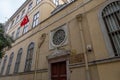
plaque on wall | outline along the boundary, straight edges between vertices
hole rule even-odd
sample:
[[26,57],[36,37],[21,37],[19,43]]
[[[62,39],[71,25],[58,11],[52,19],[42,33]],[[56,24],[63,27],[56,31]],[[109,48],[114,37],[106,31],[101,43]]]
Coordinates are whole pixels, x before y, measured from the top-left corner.
[[84,61],[84,54],[83,53],[81,54],[76,54],[70,55],[70,64],[79,63],[83,63]]

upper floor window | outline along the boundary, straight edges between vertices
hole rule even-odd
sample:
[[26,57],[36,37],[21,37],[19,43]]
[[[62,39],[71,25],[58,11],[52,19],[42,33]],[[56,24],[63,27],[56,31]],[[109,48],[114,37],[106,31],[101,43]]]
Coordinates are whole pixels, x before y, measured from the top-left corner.
[[26,59],[25,67],[24,71],[30,71],[31,70],[32,62],[33,55],[34,49],[34,43],[32,42],[28,47],[28,49]]
[[11,24],[12,27],[14,24],[14,19]]
[[23,34],[27,33],[28,31],[28,23],[26,24],[25,25],[23,29]]
[[12,62],[14,54],[13,51],[10,56],[7,68],[6,73],[7,74],[9,74]]
[[39,21],[39,12],[38,12],[34,15],[33,20],[33,25],[32,26],[34,27],[38,25]]
[[14,34],[16,33],[14,32],[13,31],[11,35],[12,39],[15,39]]
[[1,76],[3,73],[6,65],[7,59],[7,54],[4,58],[4,59],[1,69]]
[[102,18],[106,27],[107,31],[107,33],[111,42],[113,50],[114,50],[115,56],[116,56],[120,55],[120,1],[117,1],[113,2],[109,4],[103,9],[102,14]]
[[19,14],[16,18],[16,24],[19,20]]
[[28,11],[30,11],[32,8],[33,2],[31,2],[28,7]]
[[25,13],[25,8],[22,12],[21,17],[22,19],[24,17]]
[[11,26],[10,22],[9,24],[8,22],[7,28],[7,32],[8,32]]
[[43,0],[36,0],[36,4],[37,4]]
[[76,0],[67,0],[68,3],[70,3]]
[[55,5],[59,5],[59,0],[53,0],[53,2]]
[[14,73],[17,73],[19,69],[21,58],[22,52],[23,50],[21,49],[23,48],[19,49],[16,60],[14,71]]
[[16,38],[18,38],[20,33],[20,26],[17,30],[16,34]]

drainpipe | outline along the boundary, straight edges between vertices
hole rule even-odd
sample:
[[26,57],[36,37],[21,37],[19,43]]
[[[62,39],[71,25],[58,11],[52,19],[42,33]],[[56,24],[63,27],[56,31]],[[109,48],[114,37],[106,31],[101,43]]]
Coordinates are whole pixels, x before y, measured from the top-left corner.
[[[35,63],[35,68],[33,80],[36,80],[37,74],[38,65],[39,61],[39,57],[40,49],[45,40],[46,36],[46,34],[44,32],[38,40],[38,47],[36,52]],[[42,76],[41,75],[41,77],[42,77]]]
[[80,14],[76,16],[77,20],[79,24],[79,32],[81,37],[83,50],[84,58],[85,64],[86,76],[86,80],[91,80],[89,70],[89,66],[88,61],[86,48],[85,43],[85,39],[83,33],[84,35],[82,25],[82,14]]

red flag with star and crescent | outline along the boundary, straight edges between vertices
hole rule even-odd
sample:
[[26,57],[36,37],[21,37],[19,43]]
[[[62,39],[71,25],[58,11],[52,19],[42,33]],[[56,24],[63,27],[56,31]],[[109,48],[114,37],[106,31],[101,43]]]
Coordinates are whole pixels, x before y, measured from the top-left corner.
[[28,23],[29,21],[27,14],[26,16],[25,14],[25,16],[21,22],[20,25],[21,27]]

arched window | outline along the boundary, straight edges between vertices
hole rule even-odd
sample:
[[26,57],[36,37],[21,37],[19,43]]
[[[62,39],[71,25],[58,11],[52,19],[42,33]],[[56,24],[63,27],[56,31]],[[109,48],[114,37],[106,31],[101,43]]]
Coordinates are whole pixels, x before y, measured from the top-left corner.
[[3,74],[6,64],[7,60],[7,54],[4,58],[3,64],[1,70],[1,74]]
[[14,73],[18,73],[19,68],[21,59],[21,54],[22,56],[23,49],[21,49],[23,48],[19,49],[16,60],[14,71]]
[[113,2],[108,4],[103,10],[102,13],[102,18],[106,27],[108,36],[109,36],[110,41],[112,45],[113,50],[115,54],[115,56],[119,56],[120,54],[120,1],[118,0],[117,0]]
[[7,68],[6,73],[7,74],[9,74],[12,62],[14,55],[13,51],[10,56]]
[[34,43],[32,42],[28,47],[28,49],[26,59],[25,67],[24,71],[30,71],[31,70],[32,60],[34,49]]

